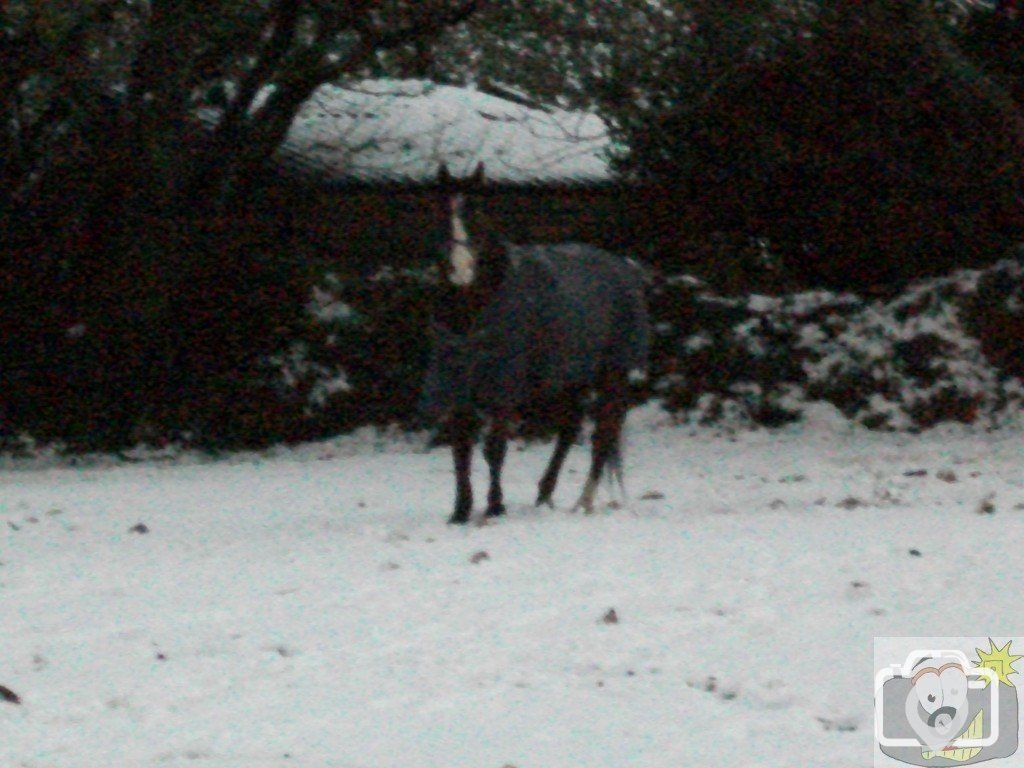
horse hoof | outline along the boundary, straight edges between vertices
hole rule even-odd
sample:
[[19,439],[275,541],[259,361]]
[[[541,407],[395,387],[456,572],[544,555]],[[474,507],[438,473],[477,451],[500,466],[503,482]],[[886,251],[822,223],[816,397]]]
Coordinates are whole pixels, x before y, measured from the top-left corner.
[[489,507],[485,513],[486,517],[495,517],[504,515],[506,513],[506,509],[503,503],[495,506]]
[[463,525],[469,522],[469,517],[468,513],[453,513],[448,522],[449,525]]
[[547,493],[548,494],[541,494],[537,499],[535,505],[537,507],[546,506],[553,509],[554,506],[551,494]]
[[571,513],[581,512],[586,515],[594,514],[594,505],[592,500],[585,498],[580,498],[570,510]]

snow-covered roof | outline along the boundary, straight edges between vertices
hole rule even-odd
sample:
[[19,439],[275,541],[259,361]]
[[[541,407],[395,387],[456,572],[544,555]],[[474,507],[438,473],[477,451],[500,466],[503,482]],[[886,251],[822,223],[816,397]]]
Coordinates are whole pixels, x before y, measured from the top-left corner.
[[483,160],[490,180],[509,182],[600,182],[610,178],[608,155],[610,141],[605,123],[597,115],[554,108],[534,108],[471,88],[447,86],[420,80],[366,80],[344,87],[322,85],[300,110],[278,155],[281,160],[294,162],[337,179],[365,182],[425,182],[434,179],[442,161],[456,177],[469,174]]

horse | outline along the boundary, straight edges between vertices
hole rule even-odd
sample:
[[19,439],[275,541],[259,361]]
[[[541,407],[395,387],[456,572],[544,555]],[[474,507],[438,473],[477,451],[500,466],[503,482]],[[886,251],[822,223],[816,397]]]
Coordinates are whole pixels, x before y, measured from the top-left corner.
[[650,332],[641,271],[637,264],[592,246],[578,243],[518,246],[501,240],[485,208],[473,193],[486,184],[482,163],[468,179],[453,179],[442,164],[436,187],[447,235],[442,252],[440,290],[432,312],[432,350],[421,396],[421,411],[445,428],[451,444],[456,480],[456,498],[450,524],[465,524],[474,508],[470,474],[473,446],[483,422],[489,422],[482,452],[491,476],[485,517],[505,514],[501,475],[511,429],[518,415],[536,403],[546,403],[557,435],[554,451],[539,484],[536,505],[554,507],[552,498],[563,463],[581,429],[590,401],[594,423],[590,469],[575,509],[592,512],[602,472],[608,467],[625,495],[621,459],[621,434],[634,383],[644,380]]

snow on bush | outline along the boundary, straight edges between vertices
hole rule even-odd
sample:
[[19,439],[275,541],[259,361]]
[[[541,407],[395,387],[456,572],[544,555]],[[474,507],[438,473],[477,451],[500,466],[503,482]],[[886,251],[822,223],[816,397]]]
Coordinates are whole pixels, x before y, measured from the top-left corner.
[[807,402],[829,402],[854,422],[876,429],[918,429],[949,421],[994,424],[1014,416],[1024,396],[1018,370],[1024,339],[1018,331],[1024,322],[1020,262],[1004,260],[986,270],[965,270],[946,277],[916,283],[895,299],[883,301],[824,291],[805,292],[776,298],[760,296],[731,298],[715,295],[706,284],[689,277],[665,279],[652,290],[652,308],[657,319],[654,370],[655,388],[679,417],[703,423],[756,423],[775,426],[800,418]]
[[[778,426],[804,418],[820,404],[828,404],[849,420],[870,428],[916,430],[944,422],[977,423],[990,427],[1014,418],[1024,398],[1024,275],[1019,261],[1005,260],[985,270],[968,270],[914,284],[895,299],[883,300],[817,290],[778,296],[729,297],[714,293],[707,284],[688,274],[658,279],[649,290],[654,334],[650,376],[653,392],[679,420],[733,427],[754,424]],[[438,275],[428,270],[383,269],[367,278],[343,280],[330,274],[312,292],[307,307],[308,329],[268,362],[276,369],[284,399],[300,399],[313,434],[326,435],[367,425],[421,426],[415,406],[429,346],[429,301]]]
[[430,270],[395,270],[387,266],[366,277],[343,279],[329,272],[318,285],[313,287],[306,308],[307,322],[300,335],[292,339],[288,347],[266,361],[275,372],[283,398],[300,400],[314,433],[329,434],[369,424],[413,424],[416,419],[414,404],[419,392],[429,339],[428,324],[429,294],[437,278]]
[[352,390],[345,368],[331,359],[338,342],[337,329],[360,323],[360,316],[336,295],[340,285],[336,275],[328,272],[321,285],[312,286],[310,298],[305,308],[308,321],[304,338],[293,339],[287,348],[269,357],[265,363],[277,373],[277,383],[284,397],[301,399],[305,416],[314,416],[324,409],[331,397]]

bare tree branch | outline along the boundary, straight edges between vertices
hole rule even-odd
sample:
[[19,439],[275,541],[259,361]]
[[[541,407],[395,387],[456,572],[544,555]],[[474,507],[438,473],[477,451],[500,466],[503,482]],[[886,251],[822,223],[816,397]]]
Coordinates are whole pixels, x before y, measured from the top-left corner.
[[[346,13],[332,19],[324,34],[333,36],[346,29],[362,29],[358,43],[340,62],[328,62],[323,39],[311,46],[294,51],[278,62],[275,88],[256,114],[248,121],[235,120],[230,134],[232,151],[226,154],[223,142],[216,143],[206,164],[207,172],[199,174],[199,183],[229,183],[232,178],[243,176],[270,157],[284,139],[298,110],[320,85],[354,70],[376,52],[432,36],[451,26],[462,22],[486,4],[487,0],[469,0],[451,8],[439,11],[434,3],[421,8],[410,22],[389,31],[374,31],[370,29],[370,16],[378,0],[354,0],[348,4]],[[215,180],[209,170],[218,167],[223,168],[223,177]]]
[[267,26],[272,26],[273,31],[262,50],[257,54],[255,66],[251,69],[241,84],[237,94],[230,104],[223,117],[218,134],[231,135],[237,132],[237,123],[244,117],[260,87],[266,81],[290,50],[295,38],[299,11],[302,5],[302,0],[279,0],[270,14]]
[[314,75],[322,82],[327,82],[353,70],[362,64],[375,52],[389,50],[437,35],[444,30],[465,21],[487,5],[490,0],[468,0],[452,8],[439,11],[428,6],[411,21],[396,28],[383,31],[364,31],[360,42],[348,56],[337,62],[323,64]]

